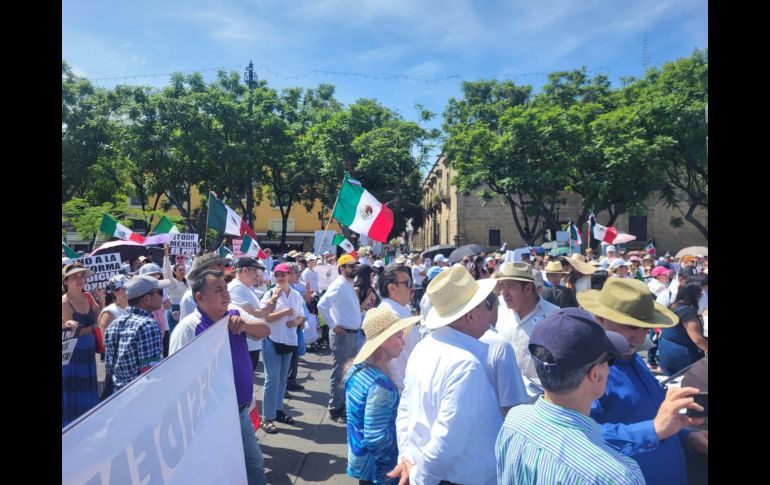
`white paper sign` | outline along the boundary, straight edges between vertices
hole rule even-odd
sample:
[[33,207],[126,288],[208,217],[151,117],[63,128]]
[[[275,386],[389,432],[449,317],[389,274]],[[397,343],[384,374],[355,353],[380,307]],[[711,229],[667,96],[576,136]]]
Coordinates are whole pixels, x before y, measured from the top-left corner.
[[62,430],[62,483],[91,485],[160,483],[167,484],[247,484],[246,473],[227,325],[220,321],[182,348]]
[[68,331],[63,332],[62,347],[62,366],[68,365],[74,352],[78,339],[78,338],[72,336],[72,332],[68,330]]
[[[335,250],[332,244],[335,233],[335,231],[331,231],[315,230],[314,249],[314,254],[322,254],[326,251],[329,251],[336,255]],[[323,245],[320,243],[323,242]]]
[[199,250],[199,245],[198,241],[199,237],[197,233],[175,233],[171,235],[169,243],[169,254],[176,255],[187,255],[192,256],[198,254]]
[[98,289],[104,289],[111,277],[121,272],[121,257],[120,253],[116,252],[86,257],[82,260],[85,267],[95,272],[86,280],[85,291],[92,291]]

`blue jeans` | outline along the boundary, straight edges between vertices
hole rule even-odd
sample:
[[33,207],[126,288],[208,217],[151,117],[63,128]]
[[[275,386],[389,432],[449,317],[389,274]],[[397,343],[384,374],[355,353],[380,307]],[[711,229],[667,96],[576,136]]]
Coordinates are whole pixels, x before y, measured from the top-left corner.
[[278,411],[282,411],[284,396],[286,391],[289,367],[292,355],[291,353],[281,354],[276,353],[275,347],[273,343],[268,337],[263,340],[263,347],[262,352],[265,374],[265,381],[263,389],[263,401],[262,412],[265,420],[274,420]]
[[264,485],[267,483],[264,469],[264,461],[263,457],[254,428],[253,424],[249,415],[248,405],[244,410],[239,413],[243,446],[248,485]]

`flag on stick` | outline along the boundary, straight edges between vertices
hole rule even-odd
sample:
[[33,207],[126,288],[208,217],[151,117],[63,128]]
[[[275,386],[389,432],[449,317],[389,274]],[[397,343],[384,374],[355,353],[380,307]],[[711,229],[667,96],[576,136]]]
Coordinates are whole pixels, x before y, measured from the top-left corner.
[[346,252],[350,254],[356,259],[358,259],[358,256],[354,246],[343,234],[336,234],[333,239],[332,243],[333,245],[342,247]]
[[346,172],[334,210],[333,217],[338,221],[352,230],[379,242],[386,243],[394,222],[394,216],[392,211],[386,204],[382,204],[370,193],[364,189],[360,181],[349,177]]
[[106,213],[103,213],[103,215],[99,231],[114,237],[124,240],[130,240],[141,244],[145,241],[144,237],[132,231],[118,222],[118,221]]

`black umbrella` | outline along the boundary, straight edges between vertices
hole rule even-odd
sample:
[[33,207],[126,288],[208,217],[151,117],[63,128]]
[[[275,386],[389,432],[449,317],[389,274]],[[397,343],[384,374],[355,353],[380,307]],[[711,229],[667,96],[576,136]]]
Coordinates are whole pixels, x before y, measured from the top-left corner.
[[113,253],[117,252],[120,253],[122,262],[127,263],[138,258],[140,256],[147,255],[147,247],[133,241],[115,240],[103,244],[91,253],[91,255],[96,255]]
[[486,250],[481,245],[475,244],[469,244],[460,247],[451,252],[448,258],[450,263],[453,264],[459,261],[463,258],[467,256],[472,256],[476,255]]
[[451,252],[456,249],[456,246],[450,245],[435,245],[428,248],[420,254],[425,258],[432,258],[438,254],[441,254],[448,257]]

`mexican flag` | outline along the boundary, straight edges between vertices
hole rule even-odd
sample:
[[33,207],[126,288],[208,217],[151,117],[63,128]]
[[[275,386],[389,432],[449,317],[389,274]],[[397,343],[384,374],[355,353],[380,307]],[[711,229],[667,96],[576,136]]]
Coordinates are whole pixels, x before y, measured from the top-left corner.
[[614,227],[609,227],[603,226],[597,223],[593,213],[589,216],[591,230],[594,238],[600,241],[604,242],[611,245],[618,234],[617,231]]
[[656,249],[654,243],[652,239],[651,238],[648,242],[647,246],[645,247],[645,251],[652,256],[656,256]]
[[129,240],[142,244],[146,238],[132,231],[118,222],[116,219],[105,213],[104,212],[99,230],[101,232],[118,238],[124,240]]
[[179,233],[179,231],[175,225],[164,215],[156,226],[154,230],[155,234]]
[[62,242],[62,250],[64,250],[66,257],[70,258],[71,259],[76,259],[81,257],[78,253],[73,250],[63,241]]
[[267,258],[266,254],[261,250],[261,248],[255,239],[252,239],[249,235],[245,235],[242,242],[240,250],[244,255],[256,258],[263,259]]
[[332,244],[335,246],[339,246],[343,248],[346,252],[350,254],[356,259],[358,259],[358,256],[354,246],[350,241],[341,234],[336,234],[333,239]]
[[394,216],[392,210],[380,202],[364,189],[360,181],[350,178],[346,172],[334,211],[333,216],[339,222],[354,231],[376,241],[384,243],[388,241],[388,236],[394,224]]
[[577,228],[570,220],[568,224],[568,228],[569,240],[570,246],[577,245],[582,245],[582,239],[580,231]]
[[230,248],[223,244],[222,243],[218,249],[218,253],[219,257],[224,258],[230,256],[234,254],[232,250]]
[[217,199],[216,194],[210,191],[209,201],[208,220],[208,227],[214,229],[221,234],[240,236],[248,234],[255,240],[257,235],[235,211]]

